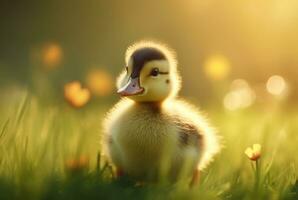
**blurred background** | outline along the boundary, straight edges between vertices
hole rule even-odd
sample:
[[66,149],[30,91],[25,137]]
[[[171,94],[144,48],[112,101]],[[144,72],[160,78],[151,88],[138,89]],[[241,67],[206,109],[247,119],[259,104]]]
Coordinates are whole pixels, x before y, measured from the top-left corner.
[[[102,130],[102,121],[106,113],[119,99],[115,87],[115,79],[125,66],[124,55],[127,47],[137,41],[144,39],[153,39],[167,44],[176,51],[183,83],[180,95],[206,112],[211,123],[223,138],[224,148],[215,161],[203,174],[202,185],[206,192],[198,191],[193,198],[179,198],[189,199],[218,199],[199,196],[211,192],[226,199],[285,199],[285,195],[298,194],[298,159],[297,155],[298,134],[298,4],[297,0],[155,0],[148,1],[132,0],[18,0],[1,0],[0,5],[0,199],[36,199],[40,196],[44,199],[90,199],[90,195],[99,199],[107,199],[105,195],[115,195],[115,199],[133,199],[124,197],[132,195],[134,199],[139,199],[131,189],[125,190],[116,185],[111,184],[112,172],[101,154],[100,142]],[[263,196],[257,198],[252,188],[254,179],[251,162],[244,154],[245,149],[258,142],[262,147],[262,176],[264,180]],[[87,179],[72,179],[72,175],[87,169],[88,173]],[[146,199],[155,199],[163,190],[158,190]],[[139,195],[151,195],[151,188],[146,192],[140,187]],[[223,167],[228,160],[229,167]],[[9,194],[13,195],[8,198],[2,197]],[[165,193],[172,192],[167,187]],[[188,191],[184,195],[192,195]]]
[[3,0],[0,7],[0,88],[3,95],[10,99],[12,91],[18,88],[26,88],[40,98],[61,98],[65,84],[74,81],[79,81],[81,85],[91,91],[92,100],[105,101],[119,98],[115,95],[114,80],[124,65],[124,54],[127,47],[137,40],[152,38],[165,43],[176,50],[183,81],[182,95],[194,102],[198,102],[202,105],[220,106],[228,110],[242,109],[254,105],[265,105],[272,104],[295,105],[298,97],[298,11],[298,2],[294,0],[228,0],[224,1],[208,0],[163,0],[141,1],[137,0],[121,1],[94,0],[82,1],[32,1]]

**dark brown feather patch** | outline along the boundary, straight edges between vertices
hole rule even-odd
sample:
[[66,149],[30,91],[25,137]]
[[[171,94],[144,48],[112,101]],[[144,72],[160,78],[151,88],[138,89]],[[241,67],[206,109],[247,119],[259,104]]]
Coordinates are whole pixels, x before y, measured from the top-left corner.
[[155,48],[151,47],[144,47],[146,48],[137,49],[131,56],[133,60],[133,68],[131,76],[131,78],[134,78],[139,77],[140,73],[140,72],[145,64],[146,63],[153,60],[165,60],[166,58],[164,54],[159,50]]
[[179,137],[179,144],[182,146],[198,146],[198,147],[202,145],[202,136],[199,132],[195,126],[189,123],[181,122],[180,120],[174,119],[176,126],[178,126],[179,132],[178,131]]

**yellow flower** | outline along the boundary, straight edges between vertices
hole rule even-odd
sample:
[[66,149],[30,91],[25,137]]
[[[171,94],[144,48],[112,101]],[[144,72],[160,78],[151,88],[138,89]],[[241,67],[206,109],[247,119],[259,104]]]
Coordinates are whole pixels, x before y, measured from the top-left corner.
[[107,72],[103,70],[99,69],[93,69],[89,71],[86,78],[86,82],[88,87],[93,94],[97,96],[106,96],[110,94],[113,88],[113,83],[111,75]]
[[250,147],[248,147],[245,151],[245,153],[250,160],[254,161],[258,160],[261,156],[261,145],[259,144],[253,144],[252,148]]
[[78,108],[84,106],[89,100],[91,96],[90,91],[86,88],[82,88],[82,86],[80,82],[76,81],[68,83],[64,87],[64,96],[67,101],[73,106]]

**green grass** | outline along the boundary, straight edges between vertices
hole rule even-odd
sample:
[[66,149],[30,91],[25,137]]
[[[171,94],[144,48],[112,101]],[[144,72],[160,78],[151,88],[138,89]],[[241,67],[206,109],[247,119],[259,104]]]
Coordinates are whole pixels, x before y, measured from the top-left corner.
[[[298,199],[298,185],[297,181],[298,165],[297,147],[298,143],[298,111],[292,110],[288,111],[277,109],[253,108],[246,110],[234,112],[227,112],[221,109],[205,109],[214,125],[218,128],[220,134],[224,139],[224,148],[207,170],[203,171],[200,185],[192,189],[182,185],[170,185],[162,183],[153,185],[135,186],[135,183],[127,178],[115,179],[110,167],[100,155],[101,122],[105,113],[112,104],[102,101],[89,105],[82,109],[74,109],[62,102],[50,103],[44,103],[30,94],[17,94],[0,102],[0,199]],[[244,154],[244,149],[254,143],[260,143],[263,147],[261,160],[260,183],[258,187],[255,186],[255,179],[251,161]],[[67,161],[82,155],[89,158],[90,162],[82,167],[67,167]]]

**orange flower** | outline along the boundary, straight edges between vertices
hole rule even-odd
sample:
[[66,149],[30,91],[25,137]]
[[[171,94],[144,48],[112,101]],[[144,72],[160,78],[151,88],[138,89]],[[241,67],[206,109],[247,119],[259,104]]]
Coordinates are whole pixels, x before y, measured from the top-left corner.
[[85,88],[82,88],[82,86],[80,82],[76,81],[68,83],[64,87],[64,96],[67,101],[73,106],[78,108],[84,106],[89,100],[91,96],[89,90]]
[[49,44],[44,47],[42,53],[42,62],[44,65],[46,69],[53,69],[55,68],[61,63],[63,54],[62,48],[57,44],[53,43],[51,44]]
[[89,158],[85,156],[82,156],[82,155],[78,158],[73,158],[66,160],[65,165],[65,169],[70,172],[78,172],[82,171],[86,169],[88,169],[89,165]]
[[93,94],[97,96],[106,96],[110,94],[112,90],[113,86],[113,83],[111,75],[107,72],[103,70],[99,69],[93,69],[89,71],[86,78],[86,82],[88,87]]
[[259,144],[255,144],[251,147],[253,148],[249,147],[245,150],[245,153],[249,159],[253,161],[257,161],[261,156],[261,145]]

